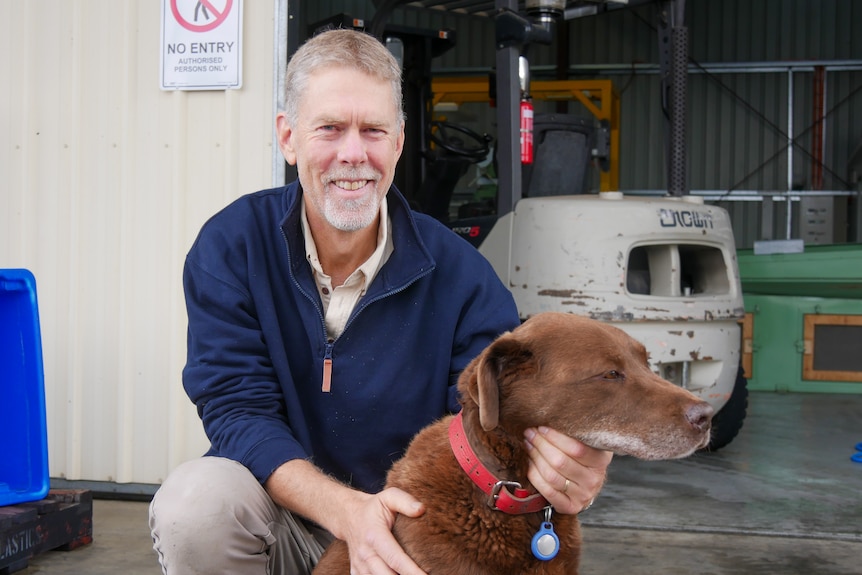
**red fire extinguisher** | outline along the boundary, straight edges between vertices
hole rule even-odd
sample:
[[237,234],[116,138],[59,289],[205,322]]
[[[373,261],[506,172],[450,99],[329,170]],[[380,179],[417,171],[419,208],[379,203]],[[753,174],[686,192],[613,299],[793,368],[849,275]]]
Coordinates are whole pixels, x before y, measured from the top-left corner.
[[522,164],[533,164],[533,122],[534,110],[532,102],[528,96],[523,96],[520,102],[520,155]]

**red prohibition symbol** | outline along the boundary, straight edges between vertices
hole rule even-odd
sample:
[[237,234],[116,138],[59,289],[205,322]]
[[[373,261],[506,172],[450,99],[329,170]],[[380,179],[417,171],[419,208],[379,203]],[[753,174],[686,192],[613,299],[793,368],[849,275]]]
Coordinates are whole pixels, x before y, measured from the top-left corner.
[[[225,0],[225,4],[223,10],[219,11],[213,4],[213,0],[197,0],[194,12],[195,14],[194,21],[196,22],[200,14],[206,20],[213,19],[205,24],[196,24],[185,19],[178,9],[177,5],[180,0],[170,0],[171,9],[175,19],[183,28],[193,32],[206,32],[214,29],[224,22],[229,14],[234,0]],[[185,0],[188,3],[193,0]]]

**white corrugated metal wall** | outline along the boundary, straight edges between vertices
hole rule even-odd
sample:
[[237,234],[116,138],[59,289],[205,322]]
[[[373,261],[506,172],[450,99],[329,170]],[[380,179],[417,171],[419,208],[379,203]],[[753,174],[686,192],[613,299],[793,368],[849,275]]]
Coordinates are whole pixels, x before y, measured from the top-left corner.
[[181,388],[180,375],[185,356],[185,314],[180,273],[185,254],[204,220],[238,195],[271,185],[272,159],[274,3],[254,0],[243,3],[243,88],[235,91],[164,92],[159,89],[161,1],[119,2],[112,0],[0,0],[0,268],[23,267],[32,270],[37,279],[45,367],[51,476],[75,480],[159,483],[178,462],[202,454],[207,444],[196,414]]

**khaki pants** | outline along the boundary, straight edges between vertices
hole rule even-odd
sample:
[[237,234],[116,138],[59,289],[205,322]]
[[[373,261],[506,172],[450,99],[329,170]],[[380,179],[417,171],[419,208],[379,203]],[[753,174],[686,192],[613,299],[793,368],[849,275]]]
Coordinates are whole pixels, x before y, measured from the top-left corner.
[[149,521],[155,549],[164,573],[168,575],[209,574],[221,573],[240,574],[301,575],[310,574],[325,548],[334,539],[328,532],[276,505],[250,471],[238,462],[218,457],[205,457],[179,465],[168,477],[156,493],[150,506]]

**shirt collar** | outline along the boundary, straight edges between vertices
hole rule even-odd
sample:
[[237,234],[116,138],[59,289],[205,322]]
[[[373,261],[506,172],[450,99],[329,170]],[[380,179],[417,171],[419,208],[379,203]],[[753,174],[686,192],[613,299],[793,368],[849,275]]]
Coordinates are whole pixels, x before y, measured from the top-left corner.
[[[392,224],[388,211],[388,203],[385,197],[380,206],[380,216],[379,220],[376,249],[368,259],[353,272],[346,281],[350,282],[358,274],[362,274],[362,293],[366,291],[375,277],[394,251],[394,247],[391,230]],[[308,222],[304,195],[301,199],[300,212],[300,221],[306,248],[306,257],[312,267],[319,282],[321,278],[331,279],[324,272],[320,263],[317,249]]]

